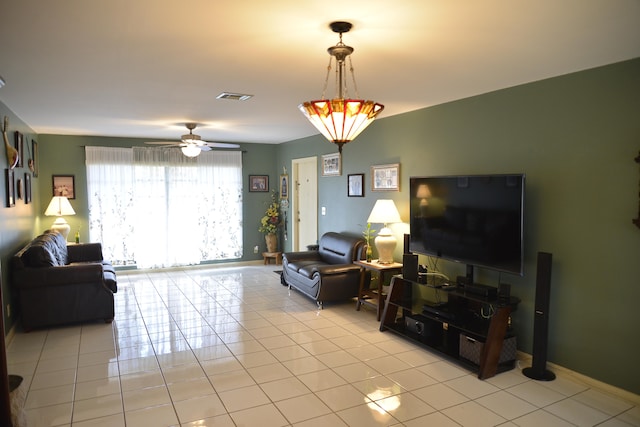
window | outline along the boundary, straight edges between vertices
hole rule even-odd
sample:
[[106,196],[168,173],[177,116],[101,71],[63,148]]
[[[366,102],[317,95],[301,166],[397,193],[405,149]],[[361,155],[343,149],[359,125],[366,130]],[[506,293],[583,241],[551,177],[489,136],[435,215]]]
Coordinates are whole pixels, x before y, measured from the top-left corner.
[[102,242],[104,255],[116,265],[136,265],[140,268],[164,267],[195,264],[205,261],[235,259],[242,257],[242,161],[240,151],[217,151],[203,152],[197,158],[187,158],[174,148],[141,148],[86,147],[87,182],[89,198],[89,235],[91,240]]

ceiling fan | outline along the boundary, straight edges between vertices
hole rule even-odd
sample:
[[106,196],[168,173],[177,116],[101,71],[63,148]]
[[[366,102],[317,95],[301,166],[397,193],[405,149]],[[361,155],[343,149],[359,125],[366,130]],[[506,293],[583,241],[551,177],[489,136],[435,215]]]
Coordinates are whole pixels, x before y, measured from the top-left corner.
[[197,123],[185,123],[186,128],[189,130],[189,134],[182,135],[180,142],[164,142],[160,141],[156,142],[146,142],[146,144],[157,145],[164,145],[180,147],[184,155],[188,157],[195,157],[199,155],[201,151],[209,151],[213,148],[240,148],[239,144],[230,143],[212,142],[203,141],[200,135],[194,134],[193,130],[197,127]]

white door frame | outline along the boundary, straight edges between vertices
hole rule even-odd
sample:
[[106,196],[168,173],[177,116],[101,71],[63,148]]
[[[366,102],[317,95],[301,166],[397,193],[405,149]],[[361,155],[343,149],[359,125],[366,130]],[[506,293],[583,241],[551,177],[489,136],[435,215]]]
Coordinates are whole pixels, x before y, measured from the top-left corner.
[[291,216],[292,224],[291,228],[292,240],[292,251],[297,251],[306,250],[307,245],[316,243],[318,239],[318,209],[317,194],[318,190],[317,165],[317,156],[292,160],[291,201]]

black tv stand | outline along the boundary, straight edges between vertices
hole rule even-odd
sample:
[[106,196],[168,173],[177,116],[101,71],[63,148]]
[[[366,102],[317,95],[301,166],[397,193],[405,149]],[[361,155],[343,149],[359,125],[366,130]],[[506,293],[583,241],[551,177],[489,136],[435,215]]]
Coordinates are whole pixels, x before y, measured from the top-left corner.
[[[380,326],[380,331],[391,331],[431,349],[435,350],[477,372],[480,379],[485,379],[515,367],[515,336],[509,328],[511,311],[516,309],[520,300],[515,297],[500,299],[496,297],[486,297],[458,288],[446,291],[429,285],[407,280],[400,277],[394,277],[387,295]],[[466,353],[467,347],[467,340],[479,343],[482,347],[476,360],[471,360]],[[425,300],[423,294],[430,293],[439,293],[435,301]],[[505,355],[502,344],[509,340],[512,352]],[[420,290],[426,292],[414,292]]]

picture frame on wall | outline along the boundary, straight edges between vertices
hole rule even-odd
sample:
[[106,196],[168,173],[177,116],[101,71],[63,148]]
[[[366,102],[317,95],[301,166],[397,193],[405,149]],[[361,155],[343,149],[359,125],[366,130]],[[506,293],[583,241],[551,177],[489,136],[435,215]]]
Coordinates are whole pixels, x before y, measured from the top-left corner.
[[322,176],[341,176],[341,157],[340,153],[333,153],[333,154],[322,155]]
[[52,196],[63,196],[69,199],[75,199],[75,175],[52,175]]
[[279,191],[280,199],[283,200],[288,200],[289,196],[289,178],[287,174],[282,174],[281,176],[280,174],[279,187]]
[[372,191],[400,191],[400,177],[399,172],[400,166],[399,162],[394,164],[377,165],[371,166],[371,175]]
[[32,140],[31,144],[32,144],[33,167],[33,177],[38,177],[39,169],[39,160],[38,145],[37,141],[33,140]]
[[28,204],[32,202],[32,192],[31,177],[31,173],[27,172],[25,172],[24,182],[25,184],[25,204]]
[[364,172],[359,174],[349,174],[347,181],[347,197],[364,197]]
[[5,183],[6,203],[6,207],[11,207],[15,206],[14,179],[14,173],[12,169],[5,169]]
[[249,175],[249,192],[269,192],[269,175]]
[[17,150],[18,154],[18,161],[16,165],[16,167],[20,167],[19,168],[23,167],[24,163],[24,141],[23,134],[17,131],[15,133],[15,149]]

